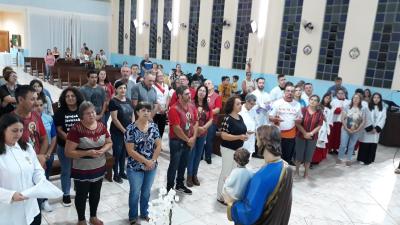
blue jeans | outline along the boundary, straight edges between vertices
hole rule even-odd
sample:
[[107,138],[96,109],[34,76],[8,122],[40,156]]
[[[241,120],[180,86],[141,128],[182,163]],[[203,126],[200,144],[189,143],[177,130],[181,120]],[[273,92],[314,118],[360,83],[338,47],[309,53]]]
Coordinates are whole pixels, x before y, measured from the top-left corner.
[[187,174],[189,176],[197,176],[197,174],[201,157],[202,153],[203,153],[205,141],[207,136],[203,136],[205,137],[198,137],[196,140],[195,146],[194,147],[190,152],[188,157]]
[[57,152],[61,168],[61,185],[64,196],[70,195],[71,181],[71,169],[72,163],[71,159],[65,156],[64,147],[59,145],[57,145]]
[[124,136],[122,132],[112,132],[111,139],[113,143],[113,147],[112,145],[113,150],[114,164],[113,168],[114,176],[118,176],[123,174],[126,172],[124,171],[125,165],[126,149],[124,140]]
[[141,217],[148,217],[148,203],[150,198],[151,188],[156,174],[157,168],[156,166],[153,170],[149,171],[137,171],[127,167],[127,175],[130,186],[129,199],[129,220],[133,220],[138,218],[138,210],[139,196],[140,198],[140,211]]
[[339,151],[338,158],[342,160],[345,158],[346,151],[347,149],[347,159],[350,161],[352,159],[352,155],[356,144],[360,136],[361,132],[359,132],[351,134],[343,128],[342,127],[341,133],[341,137]]
[[205,159],[211,159],[211,155],[213,151],[213,142],[216,134],[217,128],[217,127],[213,122],[212,125],[208,128],[206,141],[205,150]]
[[[170,161],[167,173],[167,189],[172,188],[173,188],[175,179],[176,176],[176,185],[179,186],[183,186],[184,184],[184,175],[187,164],[190,149],[186,142],[182,140],[178,139],[170,139],[169,143],[170,151]],[[177,172],[177,177],[176,175]]]
[[46,162],[46,166],[45,175],[47,180],[49,180],[49,176],[51,175],[52,170],[52,166],[54,159],[54,154],[51,154],[49,158]]

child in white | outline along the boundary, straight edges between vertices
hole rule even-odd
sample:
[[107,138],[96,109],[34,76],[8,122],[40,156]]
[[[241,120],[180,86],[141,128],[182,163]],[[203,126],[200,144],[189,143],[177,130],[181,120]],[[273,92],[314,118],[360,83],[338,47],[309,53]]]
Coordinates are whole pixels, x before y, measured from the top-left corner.
[[239,200],[241,200],[245,192],[248,183],[253,175],[253,172],[246,168],[246,164],[249,162],[250,154],[246,149],[242,148],[236,150],[234,154],[234,159],[238,166],[237,168],[233,169],[231,173],[225,181],[222,194],[224,198],[225,202],[233,202]]

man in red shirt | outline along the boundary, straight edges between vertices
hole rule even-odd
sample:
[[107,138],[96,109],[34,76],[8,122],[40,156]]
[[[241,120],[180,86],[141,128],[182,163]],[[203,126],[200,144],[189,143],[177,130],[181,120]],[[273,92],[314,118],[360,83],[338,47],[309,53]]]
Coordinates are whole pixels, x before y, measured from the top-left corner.
[[[189,86],[189,81],[187,76],[185,75],[180,75],[179,80],[181,86],[185,86],[185,87],[189,88],[189,89],[191,96],[191,100],[195,100],[194,99],[196,93],[196,90],[194,88],[190,87]],[[177,94],[175,91],[172,96],[170,101],[169,106],[170,107],[175,104],[178,100]]]
[[175,190],[187,194],[192,194],[191,190],[184,186],[184,175],[187,165],[189,153],[193,148],[196,142],[198,125],[197,111],[195,106],[191,102],[190,91],[187,86],[181,86],[176,89],[176,94],[178,97],[178,102],[172,105],[168,113],[170,130],[169,135],[170,139],[169,143],[170,149],[170,162],[167,174],[167,190],[169,191],[174,185],[176,176],[176,183]]
[[31,144],[36,153],[40,163],[43,167],[47,159],[45,155],[46,155],[48,148],[48,142],[45,128],[40,115],[37,112],[33,111],[36,102],[37,94],[34,88],[28,85],[21,85],[16,89],[15,93],[15,97],[17,102],[17,106],[14,112],[17,115],[23,120],[24,126],[24,130],[21,139]]

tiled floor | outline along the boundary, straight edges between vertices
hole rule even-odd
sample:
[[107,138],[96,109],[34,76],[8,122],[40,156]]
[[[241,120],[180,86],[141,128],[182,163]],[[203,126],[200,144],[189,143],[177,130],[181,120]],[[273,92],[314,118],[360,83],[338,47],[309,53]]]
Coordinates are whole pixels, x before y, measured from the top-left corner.
[[[335,166],[335,157],[330,156],[318,166],[311,171],[311,178],[307,180],[301,179],[295,181],[293,189],[293,203],[290,224],[295,225],[354,225],[369,224],[400,225],[400,176],[393,173],[394,168],[393,157],[398,148],[390,148],[379,145],[376,162],[368,166],[361,165],[357,163],[350,167]],[[216,202],[216,194],[217,182],[221,166],[221,158],[215,155],[212,165],[207,165],[203,160],[200,165],[199,174],[201,186],[193,188],[193,196],[183,196],[174,211],[173,225],[185,224],[189,225],[212,224],[232,224],[226,218],[226,208]],[[129,186],[126,180],[122,185],[105,181],[103,185],[98,215],[107,225],[128,224],[128,196]],[[43,213],[44,224],[75,224],[77,220],[76,212],[74,207],[63,207],[59,201],[51,201],[55,209],[52,213]],[[167,135],[164,135],[162,152],[156,179],[153,188],[153,196],[157,196],[157,189],[165,185],[169,154]],[[259,168],[263,163],[262,159],[252,159],[250,166],[255,169]],[[19,71],[19,83],[26,83],[31,79]],[[53,95],[59,95],[60,89],[47,86]],[[396,166],[400,159],[400,153],[395,158]],[[60,187],[59,178],[53,182]]]

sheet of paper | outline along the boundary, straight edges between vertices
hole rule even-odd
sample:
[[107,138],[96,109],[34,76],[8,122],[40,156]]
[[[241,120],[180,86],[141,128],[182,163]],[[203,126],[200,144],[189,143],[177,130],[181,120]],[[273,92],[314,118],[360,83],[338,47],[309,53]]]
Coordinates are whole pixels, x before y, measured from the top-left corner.
[[43,198],[52,199],[62,197],[63,193],[60,189],[50,182],[44,179],[34,186],[28,189],[21,192],[22,195],[27,197],[30,198]]

